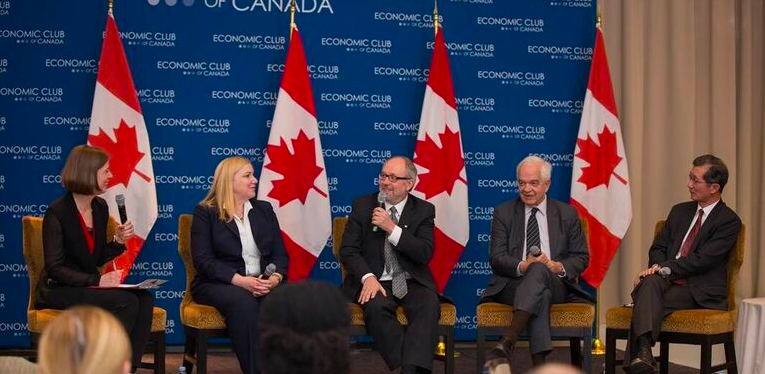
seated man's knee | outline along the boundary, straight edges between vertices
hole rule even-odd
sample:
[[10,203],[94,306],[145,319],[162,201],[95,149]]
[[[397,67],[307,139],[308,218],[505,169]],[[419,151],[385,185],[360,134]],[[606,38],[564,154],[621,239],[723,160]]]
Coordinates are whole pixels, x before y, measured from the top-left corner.
[[525,273],[524,272],[524,276],[538,276],[547,275],[545,274],[549,271],[548,269],[543,263],[539,262],[535,262],[528,265],[528,266]]

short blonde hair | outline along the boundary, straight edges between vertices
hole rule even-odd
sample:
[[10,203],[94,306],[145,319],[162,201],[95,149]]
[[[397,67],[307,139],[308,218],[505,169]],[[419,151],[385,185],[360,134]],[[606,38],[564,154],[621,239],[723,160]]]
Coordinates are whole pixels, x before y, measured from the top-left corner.
[[39,346],[39,354],[38,363],[42,374],[88,374],[93,373],[114,374],[123,373],[131,357],[131,347],[124,328],[120,322],[111,314],[102,309],[91,306],[75,306],[63,312],[50,323],[43,331]]
[[62,184],[69,192],[86,195],[89,195],[101,192],[98,185],[97,174],[98,170],[104,166],[109,161],[109,157],[107,153],[101,149],[87,145],[78,145],[71,150],[61,172]]
[[199,204],[210,207],[216,207],[218,211],[218,216],[221,221],[226,222],[233,220],[236,211],[233,188],[233,182],[235,174],[243,167],[251,164],[248,159],[240,156],[234,156],[222,160],[217,166],[215,170],[213,183],[206,197]]

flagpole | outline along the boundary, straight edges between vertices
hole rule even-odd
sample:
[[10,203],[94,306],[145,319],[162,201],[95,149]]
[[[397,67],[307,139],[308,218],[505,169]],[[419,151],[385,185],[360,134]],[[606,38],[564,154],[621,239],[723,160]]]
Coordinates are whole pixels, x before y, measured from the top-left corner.
[[113,6],[114,0],[108,0],[108,15],[113,17]]
[[291,41],[292,31],[296,29],[297,29],[297,27],[295,21],[296,6],[296,2],[295,0],[291,0],[290,5],[290,14],[291,12],[290,21],[290,39]]
[[434,0],[434,9],[433,13],[434,17],[434,36],[437,35],[439,27],[440,27],[439,21],[438,14],[437,0]]
[[[595,336],[592,342],[591,353],[593,355],[605,355],[605,347],[602,341],[599,337],[599,322],[600,318],[599,314],[601,301],[601,293],[598,286],[598,288],[595,288],[596,297],[595,312]],[[601,28],[602,22],[602,16],[600,8],[601,6],[600,0],[597,4],[596,32]]]

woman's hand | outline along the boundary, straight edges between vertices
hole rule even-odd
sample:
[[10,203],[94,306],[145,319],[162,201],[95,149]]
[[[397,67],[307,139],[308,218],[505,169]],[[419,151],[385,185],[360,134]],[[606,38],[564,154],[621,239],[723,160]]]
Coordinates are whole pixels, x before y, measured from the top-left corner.
[[121,283],[121,279],[123,270],[113,270],[115,271],[108,272],[102,275],[101,276],[99,282],[99,287],[116,287]]
[[232,280],[232,284],[243,288],[252,294],[253,296],[258,297],[268,294],[273,287],[275,287],[275,283],[269,279],[270,280],[263,280],[257,277],[248,277],[235,274]]
[[117,226],[117,230],[115,232],[114,240],[121,244],[125,244],[127,240],[134,236],[134,227],[132,221],[128,220],[123,224]]

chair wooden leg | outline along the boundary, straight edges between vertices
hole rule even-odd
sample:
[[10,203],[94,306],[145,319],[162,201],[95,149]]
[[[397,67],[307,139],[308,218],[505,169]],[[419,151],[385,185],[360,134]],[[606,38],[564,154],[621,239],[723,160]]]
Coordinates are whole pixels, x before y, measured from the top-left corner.
[[661,340],[660,345],[660,355],[659,360],[660,370],[660,374],[668,374],[669,364],[669,343]]
[[446,339],[445,344],[445,355],[446,355],[444,363],[445,367],[445,374],[454,374],[454,353],[455,349],[454,340],[454,332],[453,328],[450,328],[447,333],[445,339]]
[[592,329],[588,328],[583,338],[583,357],[582,368],[585,373],[589,373],[591,368],[592,344]]
[[616,350],[616,340],[615,333],[611,329],[607,329],[606,334],[606,341],[605,364],[605,374],[615,374],[615,370],[616,362],[615,364]]
[[484,352],[486,340],[485,330],[481,327],[477,327],[476,354],[477,369],[476,374],[482,374],[483,370],[483,366],[485,362],[485,350]]
[[161,331],[156,333],[154,341],[154,370],[155,374],[165,374],[165,357],[166,353],[165,332]]
[[724,345],[725,350],[726,362],[729,366],[728,371],[727,369],[728,374],[738,374],[737,369],[737,365],[734,342],[731,337],[731,339],[725,342]]
[[207,338],[205,333],[202,330],[198,331],[196,346],[196,356],[197,374],[207,374]]
[[571,364],[577,367],[582,368],[582,352],[580,344],[581,342],[579,337],[569,337],[570,349],[570,356]]
[[707,339],[701,344],[701,351],[700,374],[711,374],[711,352],[712,346],[711,342]]
[[196,360],[196,337],[192,335],[187,332],[186,334],[185,341],[183,361],[183,366],[185,367],[188,374],[191,374]]

